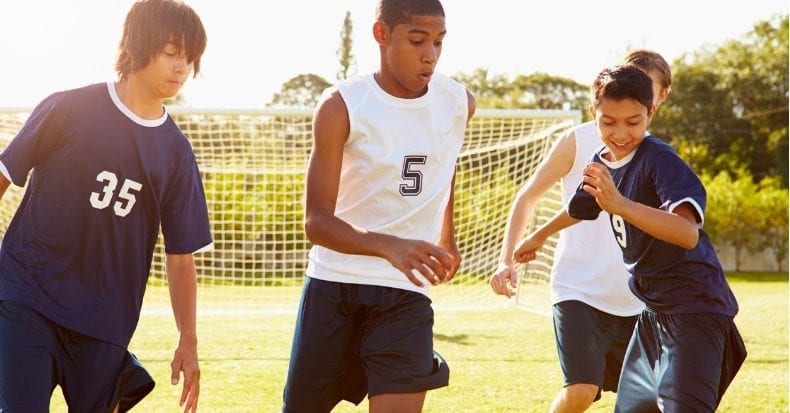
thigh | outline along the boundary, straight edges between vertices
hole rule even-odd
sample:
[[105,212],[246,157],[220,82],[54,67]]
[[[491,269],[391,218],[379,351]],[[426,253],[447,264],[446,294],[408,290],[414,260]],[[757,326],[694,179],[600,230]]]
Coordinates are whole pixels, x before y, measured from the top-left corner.
[[604,374],[606,367],[606,355],[609,349],[609,341],[606,330],[601,321],[596,309],[579,301],[565,301],[553,305],[553,317],[556,345],[561,368],[565,379],[565,386],[576,384],[592,384],[602,388],[604,381]]
[[721,397],[722,366],[726,365],[725,358],[729,341],[731,318],[720,314],[702,313],[698,314],[672,314],[659,316],[660,338],[662,349],[659,385],[659,397],[667,411],[687,411],[714,412]]
[[345,399],[357,404],[362,401],[366,393],[366,381],[359,359],[359,322],[355,316],[357,309],[352,297],[353,287],[346,284],[325,281],[306,277],[302,296],[296,322],[287,377],[283,397],[283,412],[328,412],[340,401]]
[[368,393],[370,397],[382,394],[401,393],[418,393],[448,385],[449,379],[449,369],[445,361],[433,348],[433,311],[428,298],[420,293],[392,288],[366,286],[360,290],[360,301],[365,304],[366,316],[362,328],[361,356],[368,382]]
[[53,353],[58,347],[54,324],[29,307],[9,301],[0,301],[0,412],[48,412],[52,392],[57,381],[55,364],[53,360]]
[[616,391],[624,360],[626,351],[633,335],[638,316],[626,317],[617,316],[606,314],[607,319],[606,326],[609,342],[609,348],[605,357],[606,363],[603,390],[610,391]]
[[660,351],[658,344],[659,340],[656,321],[656,314],[646,309],[638,318],[634,331],[625,353],[622,370],[620,376],[614,412],[621,413],[630,413],[634,412],[643,413],[656,413],[660,412],[658,405],[656,370]]

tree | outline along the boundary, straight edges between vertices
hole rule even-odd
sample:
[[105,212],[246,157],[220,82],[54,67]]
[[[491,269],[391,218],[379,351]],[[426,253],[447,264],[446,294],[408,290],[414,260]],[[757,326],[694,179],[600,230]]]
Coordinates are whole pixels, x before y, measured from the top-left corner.
[[674,76],[672,93],[651,125],[651,131],[675,144],[682,141],[703,145],[708,149],[712,162],[702,169],[712,175],[745,167],[757,182],[768,176],[781,176],[783,187],[787,187],[788,165],[788,18],[785,14],[756,24],[754,30],[739,40],[731,40],[714,49],[704,49],[677,59],[673,65]]
[[730,245],[734,248],[735,262],[735,271],[740,271],[743,252],[747,250],[754,250],[762,219],[761,205],[759,204],[758,187],[753,181],[752,176],[744,170],[738,171],[734,180],[728,172],[721,172],[711,180],[708,176],[703,178],[707,192],[707,205],[704,228],[714,244],[723,245]]
[[266,105],[270,107],[282,107],[311,108],[315,106],[323,91],[332,84],[317,74],[308,73],[298,75],[290,79],[283,84],[280,91],[274,95],[272,100]]
[[346,11],[340,35],[341,37],[341,43],[337,53],[338,59],[339,57],[340,68],[336,76],[337,80],[343,80],[347,78],[350,73],[351,66],[355,63],[354,56],[352,51],[353,41],[352,37],[353,25],[350,11]]
[[760,190],[757,199],[762,219],[756,231],[757,236],[752,251],[756,252],[768,249],[773,251],[776,264],[776,271],[782,271],[782,264],[788,255],[788,190],[780,188],[780,183],[775,179],[767,178],[760,182]]
[[502,74],[490,74],[488,69],[479,67],[470,74],[458,73],[452,77],[463,84],[475,95],[478,107],[485,108],[555,109],[574,109],[581,110],[585,115],[588,100],[587,95],[588,87],[573,80],[538,72],[528,75],[519,75],[512,81]]

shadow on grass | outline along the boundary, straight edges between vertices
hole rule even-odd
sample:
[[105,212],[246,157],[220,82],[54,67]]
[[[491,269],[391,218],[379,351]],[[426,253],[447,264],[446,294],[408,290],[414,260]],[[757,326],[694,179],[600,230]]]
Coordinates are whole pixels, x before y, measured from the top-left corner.
[[728,282],[788,282],[788,273],[784,272],[728,272],[726,275]]
[[461,345],[471,345],[474,343],[469,342],[467,334],[450,335],[438,334],[434,334],[434,339],[440,341],[448,342]]

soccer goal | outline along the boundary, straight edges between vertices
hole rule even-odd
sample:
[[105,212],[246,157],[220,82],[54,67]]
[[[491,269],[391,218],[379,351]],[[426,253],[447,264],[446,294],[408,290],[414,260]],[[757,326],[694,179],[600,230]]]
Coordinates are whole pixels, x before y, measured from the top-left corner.
[[[298,303],[310,245],[304,234],[303,219],[304,175],[311,144],[312,110],[220,110],[171,108],[170,113],[191,141],[203,177],[214,241],[214,250],[196,255],[199,284],[199,308],[201,312],[232,313],[293,312]],[[493,110],[479,109],[469,126],[457,166],[455,216],[456,237],[463,259],[461,268],[452,283],[431,288],[431,297],[436,309],[468,309],[512,305],[546,315],[550,310],[548,280],[555,239],[549,240],[537,261],[521,268],[521,283],[516,301],[493,295],[487,282],[496,266],[508,212],[517,190],[531,175],[558,135],[581,120],[577,111],[541,110]],[[150,311],[169,311],[161,241],[155,251],[145,308]],[[0,146],[5,147],[29,114],[29,109],[0,109]],[[23,189],[11,187],[0,204],[0,231],[6,228],[21,197]],[[539,205],[533,225],[543,222],[561,207],[558,186]]]

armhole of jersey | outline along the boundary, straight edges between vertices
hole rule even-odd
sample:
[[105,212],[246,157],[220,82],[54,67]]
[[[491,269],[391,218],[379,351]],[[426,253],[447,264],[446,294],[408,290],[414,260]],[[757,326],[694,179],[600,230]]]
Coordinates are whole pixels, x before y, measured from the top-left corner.
[[0,173],[11,183],[13,183],[13,181],[7,168],[1,160],[0,163]]
[[668,212],[672,212],[680,205],[684,203],[689,203],[694,209],[697,215],[698,220],[697,225],[698,229],[702,229],[704,222],[704,214],[702,209],[698,203],[694,199],[690,197],[686,197],[669,205],[667,209]]

